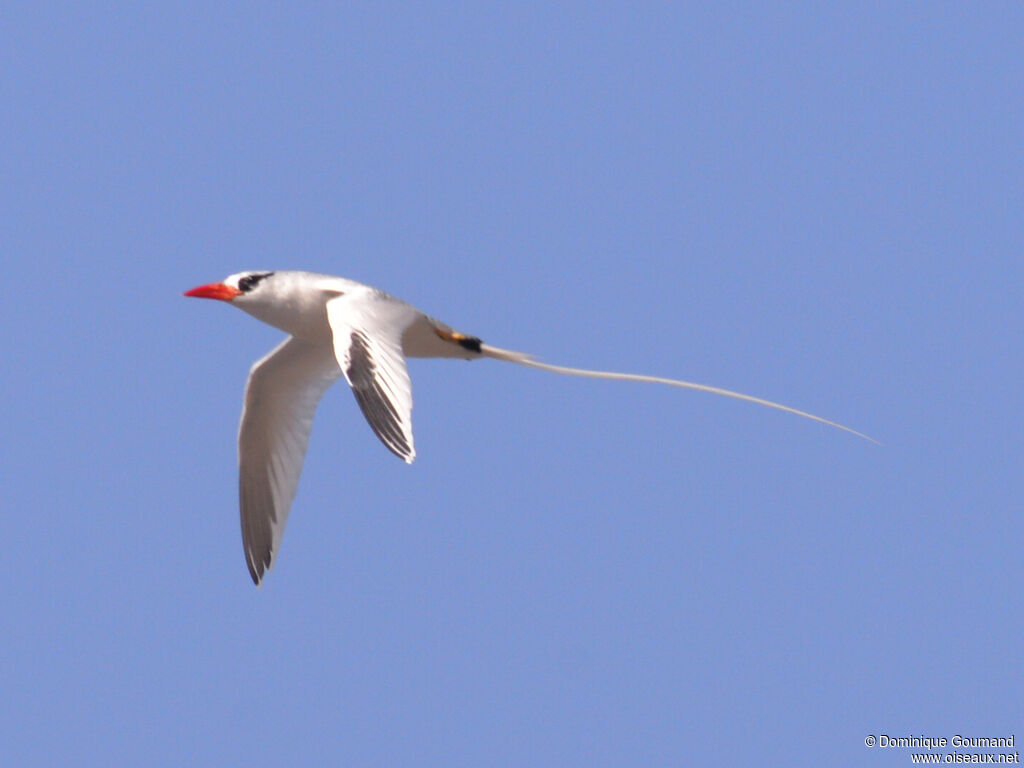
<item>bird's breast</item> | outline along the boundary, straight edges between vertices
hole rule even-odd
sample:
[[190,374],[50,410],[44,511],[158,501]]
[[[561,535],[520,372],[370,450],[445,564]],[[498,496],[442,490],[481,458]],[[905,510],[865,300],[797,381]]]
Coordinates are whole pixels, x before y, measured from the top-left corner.
[[257,319],[282,330],[297,338],[316,343],[332,343],[332,335],[326,309],[326,303],[322,300],[314,301],[306,297],[298,296],[268,304],[242,307]]

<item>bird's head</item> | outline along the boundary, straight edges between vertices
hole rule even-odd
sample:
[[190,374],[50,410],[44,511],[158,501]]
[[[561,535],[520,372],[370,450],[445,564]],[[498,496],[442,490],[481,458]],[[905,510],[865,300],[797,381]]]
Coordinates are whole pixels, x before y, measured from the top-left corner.
[[260,286],[265,284],[264,280],[275,273],[268,271],[247,271],[234,274],[226,278],[222,282],[202,285],[185,292],[184,295],[190,297],[206,298],[232,302],[240,299],[244,302],[247,298],[254,298],[260,294]]
[[319,341],[330,341],[331,335],[325,307],[326,301],[342,293],[334,285],[322,286],[324,280],[335,282],[340,279],[304,272],[283,270],[285,271],[247,271],[231,275],[220,282],[200,286],[185,292],[184,296],[222,300],[264,322],[299,337]]

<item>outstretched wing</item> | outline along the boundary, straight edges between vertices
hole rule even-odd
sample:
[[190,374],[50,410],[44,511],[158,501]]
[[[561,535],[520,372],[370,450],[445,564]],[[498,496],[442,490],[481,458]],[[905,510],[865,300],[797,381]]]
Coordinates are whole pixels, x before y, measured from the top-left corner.
[[239,433],[239,482],[242,537],[246,560],[253,581],[258,585],[271,566],[280,544],[292,501],[296,491],[316,408],[324,392],[342,374],[331,348],[326,344],[316,345],[290,337],[252,367],[247,384]]
[[415,457],[411,417],[412,407],[412,391],[402,346],[402,334],[419,316],[418,310],[384,293],[368,288],[345,293],[327,302],[327,313],[333,336],[335,357],[368,423],[386,447],[407,463],[412,463]]

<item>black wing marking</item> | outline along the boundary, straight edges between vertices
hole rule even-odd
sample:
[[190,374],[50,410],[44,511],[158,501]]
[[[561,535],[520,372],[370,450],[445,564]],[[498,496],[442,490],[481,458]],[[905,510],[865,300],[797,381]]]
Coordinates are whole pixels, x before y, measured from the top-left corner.
[[351,333],[345,373],[357,401],[368,423],[384,444],[394,453],[405,461],[410,461],[414,455],[411,443],[407,436],[411,431],[395,403],[394,387],[382,373],[374,359],[369,340],[363,332],[356,330]]

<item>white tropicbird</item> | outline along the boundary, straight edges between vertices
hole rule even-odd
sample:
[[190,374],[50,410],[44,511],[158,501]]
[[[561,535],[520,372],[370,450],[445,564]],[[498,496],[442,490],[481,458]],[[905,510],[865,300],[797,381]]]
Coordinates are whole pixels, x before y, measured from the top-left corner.
[[493,347],[458,331],[385,292],[345,278],[300,271],[247,271],[186,291],[185,296],[224,300],[291,335],[252,367],[247,383],[239,432],[240,504],[243,545],[250,574],[257,586],[274,561],[297,486],[316,408],[325,390],[340,376],[345,376],[368,423],[386,447],[409,464],[415,457],[411,419],[412,393],[405,357],[492,358],[557,373],[584,377],[658,383],[732,397],[808,418],[871,440],[868,436],[832,421],[775,402],[703,384],[646,375],[578,369],[539,362],[527,354]]

